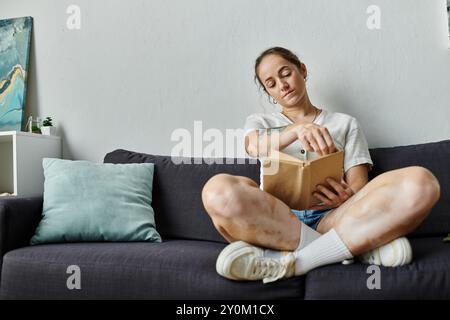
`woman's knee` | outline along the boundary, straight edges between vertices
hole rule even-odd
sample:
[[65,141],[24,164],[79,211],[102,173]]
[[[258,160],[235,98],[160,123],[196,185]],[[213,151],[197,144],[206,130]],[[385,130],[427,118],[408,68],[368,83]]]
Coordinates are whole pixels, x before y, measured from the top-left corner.
[[[410,224],[415,225],[419,222],[423,221],[429,214],[431,209],[439,199],[440,193],[440,186],[438,181],[431,171],[423,167],[417,166],[413,166],[391,171],[377,177],[384,180],[379,180],[379,187],[378,210],[382,212],[389,210],[395,212],[395,218],[402,224],[408,225]],[[344,214],[338,222],[351,227],[347,228],[350,230],[354,223],[358,223],[359,218],[364,218],[364,215],[358,210],[351,214]],[[359,204],[357,208],[362,208],[365,204]],[[392,217],[387,217],[387,219],[392,219]]]
[[[401,191],[399,200],[403,208],[402,213],[403,221],[401,224],[407,226],[407,233],[411,232],[416,227],[423,222],[430,213],[432,208],[438,200],[440,196],[440,186],[438,181],[431,171],[423,167],[417,166],[413,166],[405,168],[403,178],[401,182]],[[408,227],[414,228],[409,230]]]
[[[222,218],[232,218],[243,214],[245,205],[245,194],[242,189],[249,185],[252,185],[252,180],[245,177],[234,176],[229,174],[217,174],[208,180],[202,191],[202,200],[206,210],[210,216],[219,216]],[[246,179],[250,180],[251,182],[247,181]]]
[[439,182],[432,172],[424,167],[416,166],[405,168],[405,174],[401,185],[404,193],[404,200],[412,206],[419,206],[423,205],[432,207],[438,200],[440,196],[440,186]]

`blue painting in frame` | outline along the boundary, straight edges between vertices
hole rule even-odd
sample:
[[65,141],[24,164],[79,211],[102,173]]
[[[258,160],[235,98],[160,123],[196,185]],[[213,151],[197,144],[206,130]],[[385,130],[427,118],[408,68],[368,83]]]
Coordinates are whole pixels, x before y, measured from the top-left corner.
[[29,58],[33,20],[32,17],[23,17],[3,20],[0,20],[0,131],[21,131],[25,106],[28,72]]
[[450,38],[450,0],[447,0],[447,8],[448,20],[449,36]]

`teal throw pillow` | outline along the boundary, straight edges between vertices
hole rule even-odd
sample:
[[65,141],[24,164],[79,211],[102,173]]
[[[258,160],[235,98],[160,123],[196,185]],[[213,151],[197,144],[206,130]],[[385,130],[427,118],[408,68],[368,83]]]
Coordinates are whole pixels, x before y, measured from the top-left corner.
[[138,241],[161,242],[161,238],[155,227],[154,212],[151,205],[154,164],[149,163],[133,164],[99,164],[86,161],[78,161],[44,158],[43,163],[45,181],[44,190],[43,216],[30,243],[35,244],[55,242],[112,241]]

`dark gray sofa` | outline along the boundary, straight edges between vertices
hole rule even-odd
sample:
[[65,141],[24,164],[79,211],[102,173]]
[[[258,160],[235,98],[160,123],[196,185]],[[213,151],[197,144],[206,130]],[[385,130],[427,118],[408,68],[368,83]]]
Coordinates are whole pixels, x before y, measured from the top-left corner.
[[[235,158],[232,164],[205,164],[173,164],[169,156],[156,156],[122,150],[117,150],[106,155],[104,161],[108,163],[128,163],[151,162],[156,164],[154,180],[153,203],[157,228],[163,239],[163,243],[72,243],[29,246],[29,241],[41,217],[43,197],[29,198],[0,198],[0,229],[1,275],[0,294],[3,299],[285,299],[293,300],[314,299],[450,299],[450,243],[443,243],[442,238],[450,232],[450,140],[440,142],[389,148],[370,149],[375,166],[370,173],[370,178],[389,170],[414,165],[424,166],[433,172],[441,183],[441,197],[431,214],[419,228],[409,236],[414,252],[414,261],[409,265],[396,268],[380,268],[381,289],[367,289],[367,279],[372,275],[366,272],[368,265],[357,263],[350,265],[335,264],[315,269],[306,275],[267,284],[260,282],[236,282],[225,279],[216,274],[215,267],[216,258],[226,243],[214,228],[201,202],[201,189],[208,179],[219,172],[247,176],[259,182],[259,164],[238,164]],[[71,265],[79,265],[81,273],[81,289],[68,290],[66,283],[69,276],[66,269]]]

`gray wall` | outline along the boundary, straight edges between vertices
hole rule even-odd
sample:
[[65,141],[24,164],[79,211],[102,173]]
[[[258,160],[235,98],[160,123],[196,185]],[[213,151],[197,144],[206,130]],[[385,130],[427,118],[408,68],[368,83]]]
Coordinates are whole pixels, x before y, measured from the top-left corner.
[[[450,56],[445,0],[348,0],[342,1],[320,0],[129,0],[0,0],[0,18],[34,16],[34,30],[29,83],[28,114],[53,117],[64,140],[64,154],[65,158],[101,161],[105,153],[118,147],[156,154],[169,154],[176,143],[169,138],[176,128],[193,129],[195,120],[203,120],[203,130],[210,128],[226,129],[242,127],[245,118],[249,113],[278,111],[257,88],[253,81],[253,61],[261,51],[270,46],[282,45],[298,53],[309,69],[309,93],[314,104],[330,110],[351,114],[359,120],[365,131],[370,147],[402,145],[450,139]],[[67,8],[71,3],[81,7],[81,30],[69,30],[66,26]],[[381,10],[381,30],[369,30],[365,24],[369,14],[365,12],[369,5],[378,5]]]

